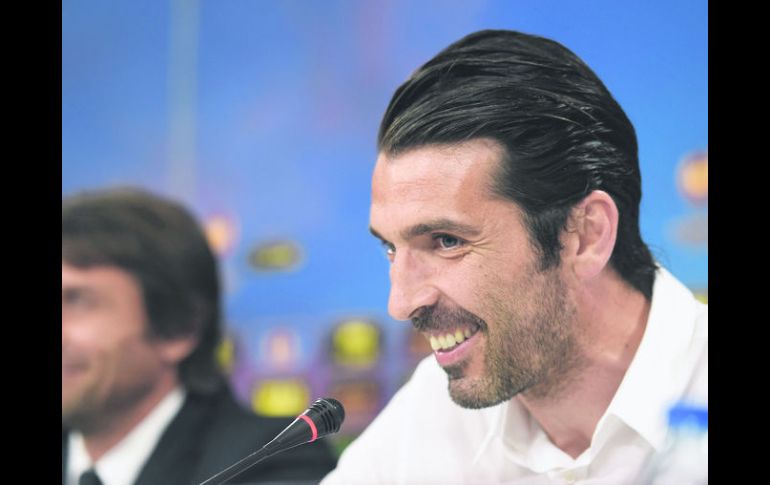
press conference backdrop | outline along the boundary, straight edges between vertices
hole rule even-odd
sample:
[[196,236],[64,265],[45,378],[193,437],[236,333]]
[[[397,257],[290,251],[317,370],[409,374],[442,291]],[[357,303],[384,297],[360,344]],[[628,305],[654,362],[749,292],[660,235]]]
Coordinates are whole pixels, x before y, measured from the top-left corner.
[[348,418],[335,441],[339,449],[359,433],[430,350],[422,337],[387,316],[388,264],[381,247],[368,233],[369,192],[378,122],[395,88],[416,68],[448,44],[470,32],[486,28],[508,28],[550,37],[569,47],[593,67],[629,115],[638,133],[643,180],[641,231],[657,258],[706,301],[708,289],[708,156],[707,1],[661,0],[638,2],[529,0],[256,1],[140,0],[117,2],[62,0],[62,195],[109,186],[136,185],[183,200],[200,217],[220,258],[225,289],[228,337],[218,353],[243,403],[265,414],[297,414],[317,396],[334,396],[345,404]]

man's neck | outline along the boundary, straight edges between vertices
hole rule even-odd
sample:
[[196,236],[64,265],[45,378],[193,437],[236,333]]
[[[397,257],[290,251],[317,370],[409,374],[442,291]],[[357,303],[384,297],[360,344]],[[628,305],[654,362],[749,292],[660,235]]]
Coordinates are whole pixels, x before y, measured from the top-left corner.
[[643,295],[620,280],[613,272],[582,288],[576,296],[578,311],[576,324],[578,329],[577,337],[582,350],[582,365],[578,373],[569,384],[560,387],[559,395],[534,399],[525,392],[517,397],[543,429],[555,445],[574,459],[589,447],[598,422],[609,406],[639,346],[646,327],[650,304]]
[[98,420],[98,424],[88,428],[80,430],[83,436],[85,446],[92,461],[95,462],[122,440],[155,409],[158,404],[178,385],[176,381],[164,381],[131,407],[118,410],[108,416],[103,416]]

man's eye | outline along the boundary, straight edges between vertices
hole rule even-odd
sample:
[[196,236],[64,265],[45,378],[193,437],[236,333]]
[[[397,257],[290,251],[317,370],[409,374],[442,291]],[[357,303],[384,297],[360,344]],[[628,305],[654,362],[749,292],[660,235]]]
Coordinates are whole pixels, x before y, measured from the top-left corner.
[[74,291],[64,291],[62,294],[62,305],[66,305],[72,307],[85,307],[93,303],[92,302],[93,298],[86,294],[82,291],[72,290]]
[[449,235],[443,234],[439,234],[434,236],[434,240],[438,243],[439,247],[443,249],[453,249],[460,246],[462,242],[459,238]]
[[395,253],[395,246],[391,243],[383,241],[382,245],[385,250],[386,254],[388,257],[392,257]]

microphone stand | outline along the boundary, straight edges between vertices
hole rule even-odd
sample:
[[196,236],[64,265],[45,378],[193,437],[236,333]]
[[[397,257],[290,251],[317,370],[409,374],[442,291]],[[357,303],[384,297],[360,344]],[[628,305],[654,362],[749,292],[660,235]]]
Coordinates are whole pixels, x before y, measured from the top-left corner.
[[247,469],[265,459],[283,450],[274,440],[264,446],[259,450],[249,455],[203,482],[199,485],[220,485],[225,483],[238,475]]

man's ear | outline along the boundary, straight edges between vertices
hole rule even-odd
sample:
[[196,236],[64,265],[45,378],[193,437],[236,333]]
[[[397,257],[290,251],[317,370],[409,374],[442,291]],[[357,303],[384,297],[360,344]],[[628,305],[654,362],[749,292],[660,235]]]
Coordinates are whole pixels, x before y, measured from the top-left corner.
[[580,280],[588,280],[599,274],[607,265],[612,254],[617,237],[618,211],[616,204],[609,194],[603,191],[595,190],[588,195],[577,205],[573,209],[567,222],[567,228],[562,237],[562,260],[573,275]]
[[158,340],[156,344],[162,359],[167,363],[173,366],[177,365],[196,349],[198,341],[197,335],[193,334],[179,336],[165,340]]

